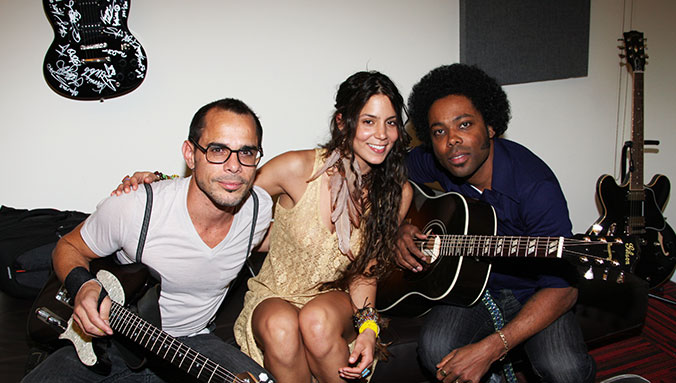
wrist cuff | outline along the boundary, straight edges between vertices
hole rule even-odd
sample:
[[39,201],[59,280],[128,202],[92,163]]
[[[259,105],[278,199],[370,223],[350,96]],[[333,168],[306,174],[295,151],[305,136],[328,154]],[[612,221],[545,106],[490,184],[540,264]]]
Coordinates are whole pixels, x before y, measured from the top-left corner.
[[85,268],[80,266],[75,268],[71,270],[67,276],[64,281],[64,285],[71,299],[74,299],[82,285],[86,282],[95,278],[90,271]]

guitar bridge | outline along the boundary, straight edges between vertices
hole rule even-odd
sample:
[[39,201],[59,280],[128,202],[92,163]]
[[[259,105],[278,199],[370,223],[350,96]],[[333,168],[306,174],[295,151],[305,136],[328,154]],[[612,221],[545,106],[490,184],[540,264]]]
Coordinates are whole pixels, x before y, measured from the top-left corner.
[[57,292],[55,299],[60,302],[72,308],[73,306],[73,302],[64,286],[61,286]]
[[89,58],[83,59],[84,62],[91,63],[97,63],[106,62],[106,63],[111,61],[110,57],[99,57],[95,58]]

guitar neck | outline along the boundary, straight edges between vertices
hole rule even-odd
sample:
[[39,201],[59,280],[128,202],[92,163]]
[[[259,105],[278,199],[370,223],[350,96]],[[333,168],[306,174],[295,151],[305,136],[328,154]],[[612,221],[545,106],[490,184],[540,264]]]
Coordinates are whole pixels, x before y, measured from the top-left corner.
[[[633,73],[633,90],[632,131],[632,138],[631,159],[633,164],[630,179],[629,190],[632,192],[639,192],[642,194],[644,190],[643,174],[644,142],[644,111],[643,107],[644,101],[643,93],[644,79],[644,74],[641,70]],[[644,200],[644,197],[639,199]]]
[[565,239],[561,237],[541,237],[507,236],[469,235],[438,235],[426,243],[423,251],[429,255],[435,254],[443,256],[497,257],[561,258],[563,253]]
[[203,382],[245,382],[218,364],[189,347],[167,333],[161,330],[125,308],[119,303],[112,301],[110,326],[113,330],[129,339]]

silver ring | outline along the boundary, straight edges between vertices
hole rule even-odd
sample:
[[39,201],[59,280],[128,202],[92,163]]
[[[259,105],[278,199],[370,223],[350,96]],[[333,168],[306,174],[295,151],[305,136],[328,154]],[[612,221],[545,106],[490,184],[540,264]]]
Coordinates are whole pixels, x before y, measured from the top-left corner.
[[445,378],[447,376],[447,372],[445,370],[441,369],[439,369],[439,372],[442,376],[443,377]]

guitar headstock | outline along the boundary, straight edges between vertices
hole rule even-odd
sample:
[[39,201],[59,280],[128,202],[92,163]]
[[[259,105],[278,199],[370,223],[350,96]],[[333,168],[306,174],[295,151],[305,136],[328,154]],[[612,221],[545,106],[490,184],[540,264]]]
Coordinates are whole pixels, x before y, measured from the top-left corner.
[[642,32],[635,31],[623,32],[623,44],[624,54],[619,56],[626,58],[627,63],[631,68],[633,72],[643,72],[645,69],[646,60],[647,56],[645,54],[645,40]]
[[583,277],[586,279],[599,279],[613,281],[620,283],[624,282],[625,272],[631,272],[638,257],[638,249],[637,245],[634,241],[620,237],[602,237],[579,234],[573,237],[574,245],[569,245],[567,251],[568,255],[577,258],[577,264],[584,269]]

